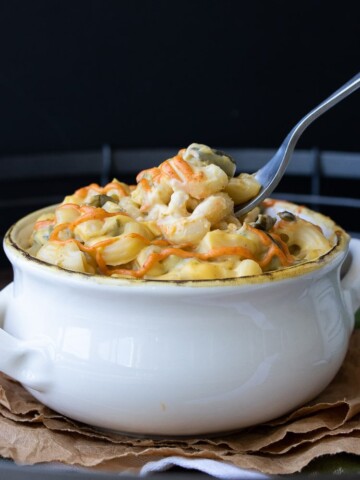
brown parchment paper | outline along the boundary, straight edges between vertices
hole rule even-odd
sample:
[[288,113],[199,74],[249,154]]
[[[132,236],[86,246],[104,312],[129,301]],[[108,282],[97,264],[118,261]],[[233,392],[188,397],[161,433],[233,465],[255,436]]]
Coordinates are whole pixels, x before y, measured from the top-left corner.
[[268,423],[244,430],[238,433],[214,438],[167,439],[159,440],[140,438],[101,432],[89,426],[70,420],[42,405],[17,383],[0,374],[0,455],[21,464],[33,464],[47,462],[57,462],[99,470],[137,473],[148,462],[175,455],[190,458],[205,458],[228,462],[242,468],[255,470],[268,474],[288,474],[301,471],[312,459],[326,454],[347,453],[360,455],[360,329],[352,335],[348,353],[341,369],[334,380],[316,399],[287,415]]

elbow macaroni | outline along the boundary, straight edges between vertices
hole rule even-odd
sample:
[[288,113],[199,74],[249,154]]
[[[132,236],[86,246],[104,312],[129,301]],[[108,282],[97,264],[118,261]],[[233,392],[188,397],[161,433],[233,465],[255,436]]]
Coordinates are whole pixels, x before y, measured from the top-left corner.
[[235,165],[229,157],[204,145],[193,144],[158,166],[138,173],[136,186],[131,187],[116,180],[103,187],[93,184],[79,189],[73,195],[67,196],[54,213],[39,217],[32,231],[30,253],[36,258],[69,270],[91,274],[100,274],[117,277],[169,280],[196,280],[229,278],[256,275],[314,259],[330,250],[332,244],[318,226],[290,212],[283,212],[270,217],[265,213],[264,206],[255,209],[240,220],[234,215],[234,205],[247,201],[258,193],[260,186],[252,175],[244,174],[234,177]]

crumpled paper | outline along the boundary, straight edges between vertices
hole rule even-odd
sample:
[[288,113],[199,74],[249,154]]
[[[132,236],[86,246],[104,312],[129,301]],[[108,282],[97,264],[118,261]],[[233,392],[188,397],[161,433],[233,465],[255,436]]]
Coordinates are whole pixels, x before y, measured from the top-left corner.
[[0,455],[21,464],[32,464],[54,462],[106,471],[139,473],[142,467],[148,463],[167,457],[200,458],[225,462],[238,467],[268,474],[288,474],[299,472],[315,458],[328,454],[347,453],[360,455],[360,329],[353,333],[347,355],[342,367],[333,381],[316,399],[287,415],[270,422],[229,435],[209,438],[163,439],[138,438],[112,433],[104,432],[64,417],[41,404],[17,383],[5,376],[0,374]]

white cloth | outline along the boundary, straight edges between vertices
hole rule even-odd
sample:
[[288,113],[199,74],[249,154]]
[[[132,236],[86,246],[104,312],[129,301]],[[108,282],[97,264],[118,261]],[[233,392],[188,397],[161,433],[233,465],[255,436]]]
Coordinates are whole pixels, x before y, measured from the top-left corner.
[[[173,467],[180,467],[184,469],[195,470],[212,476],[219,479],[234,480],[268,480],[270,477],[254,471],[246,470],[237,467],[229,463],[207,459],[195,458],[186,458],[178,456],[170,456],[157,461],[153,461],[149,462],[143,466],[139,474],[126,470],[118,473],[119,479],[123,476],[132,477],[151,477],[151,473],[158,473],[166,471]],[[47,463],[30,466],[13,465],[14,471],[33,473],[39,472],[41,475],[45,472],[50,473],[85,473],[84,479],[89,471],[86,467],[73,466],[54,462],[55,463]],[[117,475],[114,471],[112,475]]]
[[149,462],[143,466],[139,475],[143,477],[153,473],[165,471],[175,466],[187,469],[193,469],[220,479],[244,479],[259,480],[268,479],[269,477],[263,474],[253,471],[241,469],[231,464],[224,462],[208,459],[204,459],[194,458],[192,459],[175,456],[167,457],[160,460]]

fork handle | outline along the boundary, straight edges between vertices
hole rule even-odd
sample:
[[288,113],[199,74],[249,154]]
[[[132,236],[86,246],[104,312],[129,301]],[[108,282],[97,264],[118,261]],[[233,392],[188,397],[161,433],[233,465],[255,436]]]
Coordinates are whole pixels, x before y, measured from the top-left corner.
[[[268,186],[266,190],[271,191],[276,187],[285,171],[295,148],[297,142],[302,134],[309,125],[320,116],[349,95],[360,87],[360,72],[317,106],[313,109],[298,122],[287,135],[277,152],[268,164],[263,167],[255,174],[255,178],[262,184],[261,178],[270,170],[268,168],[272,163],[275,168],[277,167],[277,173]],[[260,193],[262,200],[266,196],[265,192]],[[282,161],[278,167],[279,157],[282,157]],[[250,205],[254,202],[249,202],[249,207],[246,207],[248,212],[250,209]]]
[[287,140],[290,142],[296,142],[307,127],[315,120],[320,116],[331,108],[349,95],[360,87],[360,73],[356,75],[326,99],[313,109],[306,115],[295,125],[286,138],[284,144]]
[[298,140],[306,128],[316,119],[360,87],[360,73],[357,73],[353,78],[346,83],[302,118],[292,129],[286,137],[278,150],[268,163],[261,168],[254,174],[254,178],[259,182],[262,187],[258,195],[242,205],[235,207],[235,212],[236,216],[240,217],[247,213],[268,196],[269,196],[276,187],[281,179],[287,167]]

